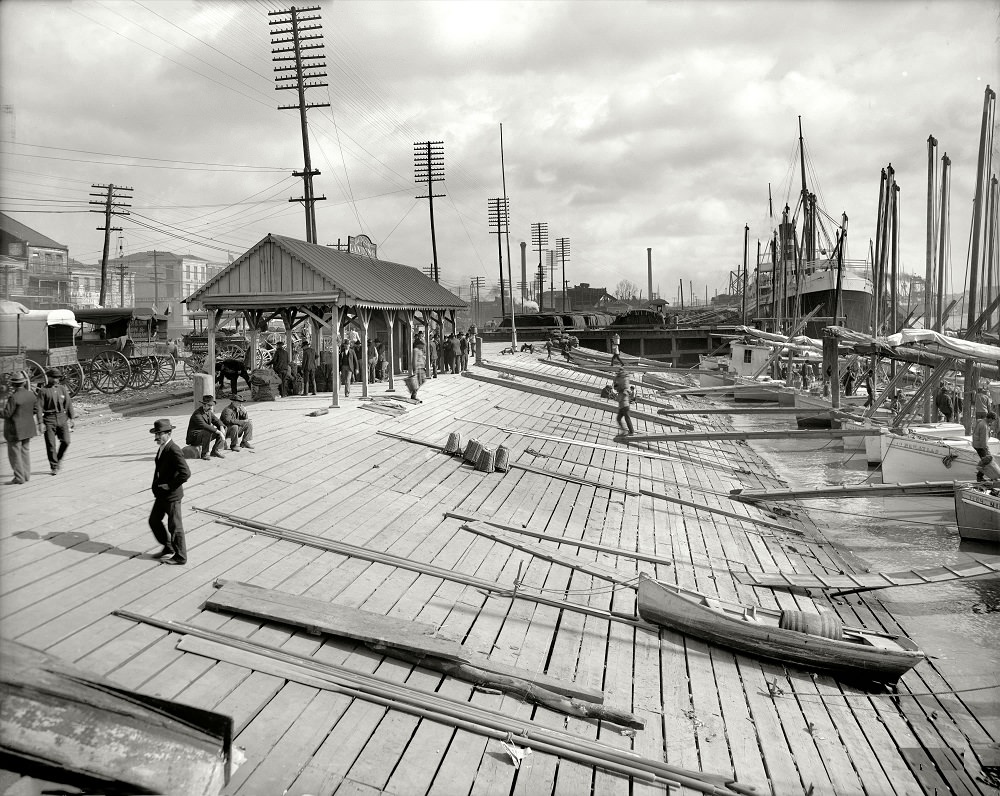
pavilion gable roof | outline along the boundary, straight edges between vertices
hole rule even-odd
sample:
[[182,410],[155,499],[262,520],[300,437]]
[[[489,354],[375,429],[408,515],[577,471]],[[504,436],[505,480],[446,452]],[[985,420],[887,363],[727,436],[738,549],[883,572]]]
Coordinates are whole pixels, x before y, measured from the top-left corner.
[[259,303],[265,295],[277,302],[287,300],[289,304],[325,303],[335,296],[338,306],[357,306],[378,309],[464,309],[468,304],[415,268],[388,261],[374,259],[280,235],[270,234],[188,297],[186,303],[198,306],[212,306],[216,301],[232,306],[240,296],[245,296],[249,303]]

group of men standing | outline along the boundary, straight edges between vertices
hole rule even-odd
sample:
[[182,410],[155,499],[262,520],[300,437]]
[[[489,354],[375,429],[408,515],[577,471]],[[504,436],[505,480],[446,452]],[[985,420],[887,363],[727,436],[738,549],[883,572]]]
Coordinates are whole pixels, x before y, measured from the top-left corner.
[[451,333],[442,339],[440,332],[436,331],[432,334],[427,354],[430,364],[432,377],[436,377],[439,372],[457,374],[468,370],[470,355],[475,347],[475,332],[471,329],[464,333]]
[[24,373],[15,373],[9,381],[14,390],[8,397],[2,412],[4,423],[4,438],[7,444],[9,461],[13,472],[13,479],[7,483],[11,485],[27,483],[31,476],[30,445],[31,439],[39,433],[44,436],[48,461],[52,476],[59,474],[63,458],[70,444],[71,430],[74,424],[74,412],[70,391],[61,383],[62,371],[51,367],[46,373],[46,384],[38,389],[37,393],[31,389]]

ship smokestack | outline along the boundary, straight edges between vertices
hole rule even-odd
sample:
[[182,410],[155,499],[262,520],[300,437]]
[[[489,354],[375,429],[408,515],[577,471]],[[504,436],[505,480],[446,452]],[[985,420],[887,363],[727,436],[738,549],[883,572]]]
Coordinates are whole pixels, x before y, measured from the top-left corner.
[[651,247],[647,247],[647,262],[648,284],[648,297],[651,302],[653,298],[653,287],[652,264],[652,251]]
[[521,256],[521,288],[522,304],[525,297],[525,291],[527,284],[526,253],[526,242],[520,242]]

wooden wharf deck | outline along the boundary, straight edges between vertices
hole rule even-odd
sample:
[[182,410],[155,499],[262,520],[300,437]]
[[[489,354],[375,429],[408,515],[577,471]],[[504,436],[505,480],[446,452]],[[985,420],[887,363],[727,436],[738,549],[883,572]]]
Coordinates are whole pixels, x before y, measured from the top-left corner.
[[[27,485],[3,488],[0,510],[0,634],[89,668],[126,687],[229,714],[246,757],[224,792],[232,794],[416,794],[487,796],[502,794],[655,794],[666,787],[542,750],[526,753],[516,767],[499,740],[323,687],[321,683],[239,657],[227,659],[209,643],[114,614],[119,610],[226,634],[418,688],[648,759],[732,778],[762,794],[994,794],[976,756],[998,740],[997,718],[975,715],[930,659],[903,677],[895,695],[741,655],[678,634],[479,590],[472,585],[259,533],[193,509],[201,507],[447,569],[474,578],[635,617],[635,591],[594,574],[611,567],[625,582],[643,572],[716,596],[793,609],[809,599],[800,594],[752,588],[733,576],[745,570],[823,574],[859,571],[821,536],[802,505],[777,518],[772,509],[731,501],[731,489],[767,489],[779,482],[761,454],[738,442],[648,444],[664,458],[642,458],[617,443],[614,417],[593,405],[593,392],[607,377],[578,373],[581,389],[560,385],[565,401],[547,391],[511,389],[524,383],[442,376],[424,383],[419,404],[397,417],[362,411],[356,394],[320,417],[305,416],[326,402],[313,396],[249,405],[257,450],[194,463],[184,502],[190,561],[185,567],[161,566],[148,555],[158,549],[146,525],[154,448],[148,429],[158,415],[184,428],[190,406],[78,428],[60,476],[45,475],[42,441],[32,443],[36,473]],[[571,716],[379,654],[358,643],[203,607],[221,578],[432,625],[440,635],[494,661],[603,691],[605,703],[645,719],[642,731]],[[450,432],[511,448],[511,460],[528,468],[482,473],[456,457],[378,431],[445,443]],[[907,629],[871,594],[836,600],[814,597],[852,625],[903,635]],[[463,528],[467,516],[547,535],[547,540],[521,535],[521,549]],[[495,362],[567,379],[567,372],[525,354],[496,358],[500,343],[485,346]],[[532,546],[595,565],[589,571],[530,554]],[[723,414],[688,418],[705,431],[732,429]],[[664,431],[654,414],[635,421],[640,434]],[[19,784],[17,774],[0,771],[0,795]],[[688,396],[692,408],[720,406],[707,398]],[[650,491],[680,498],[684,504],[651,498]],[[511,425],[537,436],[507,434]],[[550,478],[542,467],[576,479]]]

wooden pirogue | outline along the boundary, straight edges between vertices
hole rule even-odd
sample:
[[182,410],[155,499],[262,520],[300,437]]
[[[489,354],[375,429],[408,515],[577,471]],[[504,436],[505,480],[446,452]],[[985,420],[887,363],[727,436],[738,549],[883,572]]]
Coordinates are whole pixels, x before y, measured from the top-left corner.
[[[829,613],[807,615],[724,601],[640,574],[638,594],[638,611],[645,620],[746,654],[843,676],[882,682],[894,682],[926,657],[910,639],[840,626],[835,614]],[[810,629],[822,623],[834,638],[796,629],[785,629],[785,624]]]
[[961,539],[976,540],[1000,544],[1000,496],[974,487],[956,484],[954,490],[955,515]]

